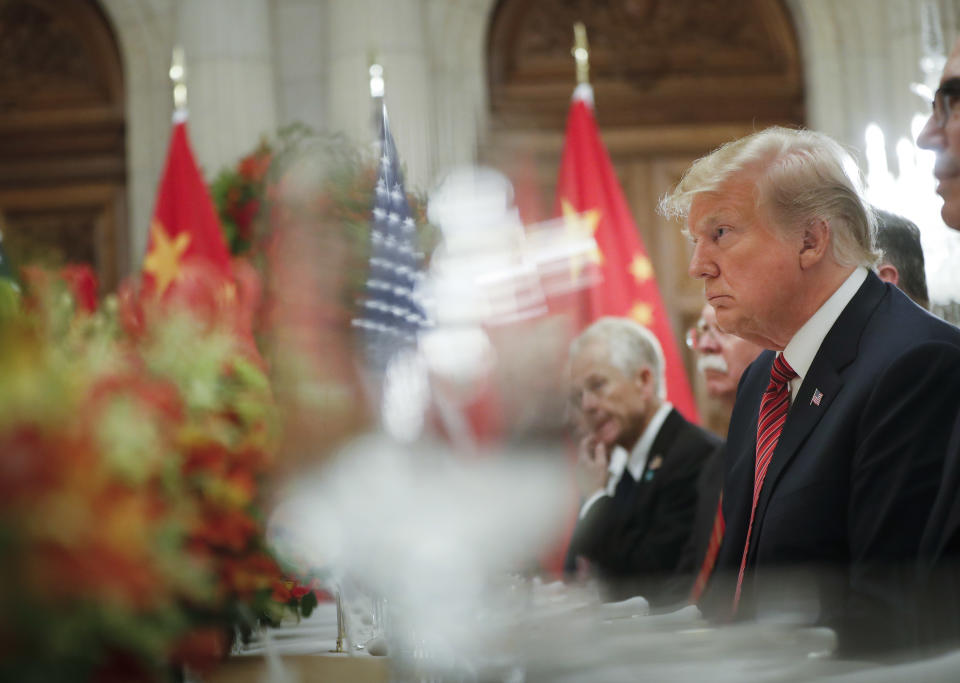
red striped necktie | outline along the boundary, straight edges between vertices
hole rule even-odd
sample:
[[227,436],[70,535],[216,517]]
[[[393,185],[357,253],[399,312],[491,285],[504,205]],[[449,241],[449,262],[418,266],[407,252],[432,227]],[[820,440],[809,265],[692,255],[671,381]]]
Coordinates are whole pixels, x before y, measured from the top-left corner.
[[751,513],[737,583],[732,612],[736,613],[739,602],[756,508],[766,473],[780,437],[790,404],[789,381],[798,376],[780,353],[776,356],[771,372],[770,382],[762,397],[758,421],[754,487]]

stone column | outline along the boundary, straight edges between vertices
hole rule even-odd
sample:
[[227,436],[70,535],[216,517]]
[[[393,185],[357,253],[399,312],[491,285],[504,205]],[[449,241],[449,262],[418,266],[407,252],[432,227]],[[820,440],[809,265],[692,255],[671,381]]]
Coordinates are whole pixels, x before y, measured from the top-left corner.
[[223,166],[232,165],[243,154],[253,148],[261,136],[272,134],[276,127],[276,99],[272,61],[271,18],[268,0],[185,0],[180,3],[178,36],[185,52],[187,71],[189,125],[194,151],[206,177],[211,179]]
[[[876,122],[886,134],[888,158],[895,159],[896,139],[910,136],[910,121],[914,113],[928,110],[929,105],[910,92],[910,84],[924,80],[919,64],[923,51],[921,32],[921,2],[901,0],[788,0],[796,21],[804,59],[807,105],[807,126],[827,133],[858,151],[860,162],[864,161],[864,132],[868,123]],[[957,33],[957,0],[943,0],[938,3],[944,28],[945,42],[948,51]]]
[[327,101],[332,98],[328,85],[327,75],[330,51],[327,39],[327,3],[317,0],[274,0],[274,48],[276,53],[277,115],[278,125],[283,126],[296,122],[305,124],[317,132],[327,128]]
[[172,87],[167,74],[171,58],[171,48],[177,25],[177,0],[145,0],[141,2],[130,2],[126,0],[100,0],[116,32],[120,45],[127,96],[126,116],[127,134],[127,199],[129,234],[129,260],[131,272],[138,272],[145,253],[151,215],[154,207],[158,180],[163,168],[169,139],[172,108]]
[[406,181],[410,188],[427,189],[433,174],[432,151],[437,137],[433,124],[434,108],[428,46],[429,36],[425,35],[422,0],[393,0],[387,3],[376,0],[333,0],[328,6],[329,73],[328,126],[331,131],[340,131],[362,146],[371,145],[376,138],[373,122],[368,79],[369,56],[373,51],[384,69],[385,97],[392,129],[402,162],[406,168]]
[[433,39],[431,60],[434,88],[435,123],[437,142],[434,153],[435,174],[441,175],[456,166],[475,162],[479,145],[485,135],[487,123],[486,40],[493,0],[425,0],[427,9],[428,33]]

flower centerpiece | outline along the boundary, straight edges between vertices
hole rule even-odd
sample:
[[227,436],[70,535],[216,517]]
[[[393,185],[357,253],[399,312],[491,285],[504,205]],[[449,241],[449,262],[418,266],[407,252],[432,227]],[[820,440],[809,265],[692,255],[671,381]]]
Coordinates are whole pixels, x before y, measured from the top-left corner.
[[[203,315],[182,304],[144,305],[126,288],[94,310],[73,292],[85,292],[86,274],[61,276],[27,272],[25,302],[0,310],[0,536],[4,560],[0,565],[0,680],[166,680],[181,663],[202,669],[223,657],[235,623],[249,629],[259,620],[277,621],[286,613],[307,613],[317,603],[313,590],[290,584],[266,549],[262,534],[259,487],[273,460],[277,438],[276,410],[267,378],[223,321],[221,309]],[[17,300],[0,281],[0,299]]]

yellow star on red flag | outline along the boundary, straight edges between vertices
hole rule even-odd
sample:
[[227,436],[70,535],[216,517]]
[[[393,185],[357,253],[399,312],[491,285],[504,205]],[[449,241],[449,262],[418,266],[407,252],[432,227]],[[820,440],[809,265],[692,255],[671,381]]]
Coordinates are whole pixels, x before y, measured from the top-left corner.
[[649,304],[645,302],[636,302],[631,309],[628,316],[645,327],[650,327],[653,321],[654,315],[653,307]]
[[185,232],[180,232],[174,239],[170,238],[160,221],[154,220],[151,226],[151,231],[153,240],[151,248],[144,261],[144,271],[154,275],[156,293],[161,296],[178,274],[182,257],[190,242],[190,235]]
[[[601,215],[599,209],[592,209],[582,212],[577,212],[570,202],[565,199],[561,199],[561,207],[566,228],[568,233],[575,237],[585,238],[594,236],[598,226]],[[584,265],[580,256],[573,256],[571,260],[571,279],[577,280]],[[586,257],[587,263],[603,264],[603,256],[599,247],[595,247]]]
[[649,280],[653,275],[653,269],[650,260],[645,256],[641,254],[635,254],[630,266],[629,270],[637,283],[641,284]]

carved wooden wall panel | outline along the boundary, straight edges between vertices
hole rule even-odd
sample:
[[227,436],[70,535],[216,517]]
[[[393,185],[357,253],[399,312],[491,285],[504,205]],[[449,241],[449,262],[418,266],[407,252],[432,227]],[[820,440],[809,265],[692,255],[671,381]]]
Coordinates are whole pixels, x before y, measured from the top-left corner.
[[[597,121],[652,262],[678,341],[696,320],[703,305],[702,286],[686,274],[690,250],[677,225],[666,221],[655,213],[659,197],[674,186],[689,163],[723,143],[772,124],[797,125],[804,121],[803,76],[796,36],[788,10],[780,0],[729,0],[714,3],[697,0],[500,0],[492,15],[488,36],[489,134],[481,155],[484,161],[515,175],[519,168],[535,169],[524,182],[535,185],[517,192],[534,201],[540,217],[550,216],[575,71],[571,51],[574,21],[584,21],[590,44],[591,82],[595,90]],[[724,434],[728,415],[707,399],[702,379],[695,374],[693,354],[684,349],[684,356],[705,424]]]
[[599,101],[605,103],[598,116],[602,125],[755,121],[767,122],[803,120],[802,75],[795,35],[787,9],[776,0],[727,0],[718,3],[693,0],[502,0],[495,11],[488,40],[491,105],[495,121],[509,126],[563,124],[574,68],[570,55],[573,23],[584,21],[591,47],[591,79]]
[[103,289],[110,290],[127,270],[127,231],[125,210],[126,172],[123,75],[116,40],[103,13],[93,0],[0,0],[0,211],[4,218],[5,242],[13,261],[17,258],[49,262],[89,262],[96,267]]

